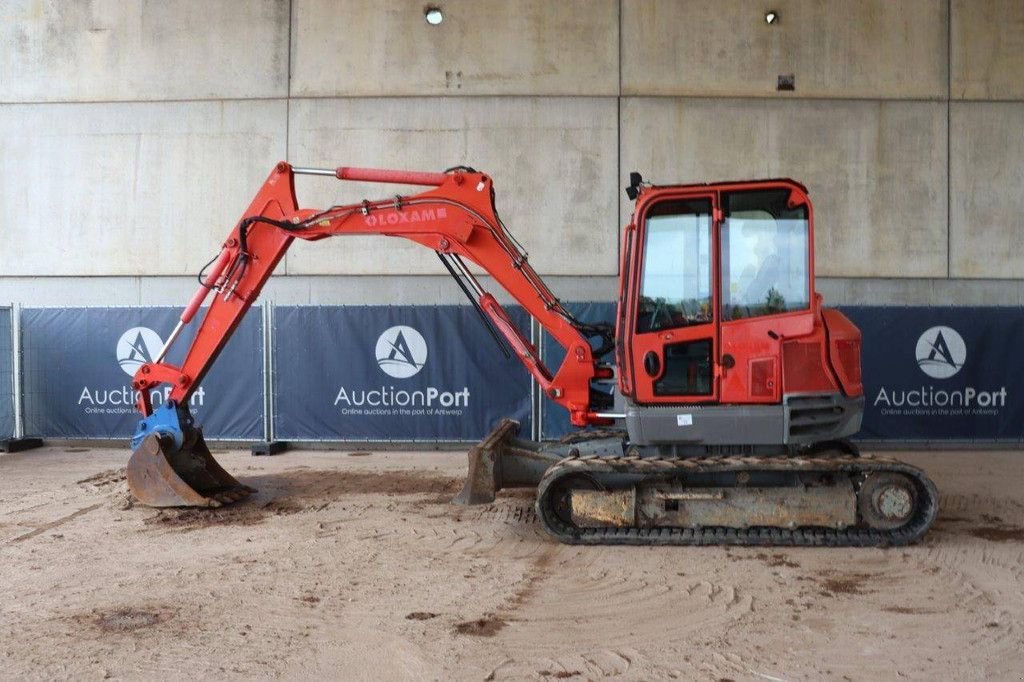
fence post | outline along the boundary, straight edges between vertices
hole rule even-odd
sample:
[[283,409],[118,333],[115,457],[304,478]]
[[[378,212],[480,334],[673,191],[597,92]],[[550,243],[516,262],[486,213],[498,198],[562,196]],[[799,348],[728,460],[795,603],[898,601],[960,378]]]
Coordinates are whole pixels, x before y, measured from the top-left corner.
[[274,409],[273,393],[274,389],[274,358],[273,347],[274,341],[273,316],[273,304],[268,300],[264,300],[261,308],[263,340],[263,358],[264,420],[264,441],[251,445],[251,454],[255,456],[264,456],[278,454],[286,450],[288,443],[275,440]]
[[276,356],[275,352],[276,336],[276,319],[275,306],[272,301],[268,300],[264,303],[266,308],[264,326],[264,350],[265,354],[264,361],[266,408],[266,427],[268,441],[276,441],[275,403],[276,377]]
[[[543,422],[545,407],[545,397],[534,380],[533,401],[533,408],[534,412],[533,425],[533,440],[538,442],[542,440],[544,435],[543,430]],[[543,362],[546,344],[546,334],[544,329],[539,323],[535,321],[536,329],[536,344],[538,356]]]
[[15,452],[41,447],[43,443],[41,439],[36,437],[25,437],[24,424],[22,366],[21,309],[21,304],[13,304],[10,309],[11,319],[11,332],[12,392],[14,415],[14,429],[13,438],[0,440],[0,451]]

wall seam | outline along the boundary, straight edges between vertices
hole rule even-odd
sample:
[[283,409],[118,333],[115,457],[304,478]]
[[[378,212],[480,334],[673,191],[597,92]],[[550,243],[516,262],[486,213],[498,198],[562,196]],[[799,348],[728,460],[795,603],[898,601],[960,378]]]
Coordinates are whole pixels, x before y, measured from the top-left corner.
[[[151,99],[75,100],[42,100],[0,101],[0,106],[95,105],[124,104],[170,104],[254,102],[270,102],[284,99],[305,100],[325,100],[436,99],[440,98],[457,99],[490,98],[500,99],[553,98],[605,99],[622,95],[621,88],[618,93],[543,93],[533,92],[511,93],[482,93],[455,95],[444,93],[403,94],[337,94],[291,96],[291,94],[258,96]],[[923,103],[948,101],[950,96],[921,97],[833,96],[820,96],[808,95],[780,97],[770,95],[740,94],[681,93],[667,94],[634,94],[627,96],[648,99],[754,100],[818,102],[874,102]],[[1024,103],[1024,98],[1004,97],[981,98],[963,97],[961,101],[991,103]],[[947,83],[947,94],[951,86]]]
[[951,163],[952,159],[951,148],[951,104],[952,98],[951,93],[952,71],[952,23],[953,19],[952,0],[947,0],[947,91],[946,102],[947,106],[946,117],[946,164],[947,188],[946,197],[947,219],[947,268],[946,279],[952,279],[952,241],[951,237],[952,227],[952,195]]
[[[291,94],[293,35],[294,13],[294,0],[289,0],[288,21],[287,63],[286,82],[286,101],[285,128],[285,159],[288,163],[292,161],[290,153],[290,104],[292,99]],[[281,266],[281,276],[288,276],[289,264],[288,252],[285,252]]]
[[616,274],[621,278],[622,248],[622,196],[619,186],[623,177],[622,156],[622,116],[623,50],[623,29],[622,25],[623,13],[622,0],[618,0],[618,53],[617,57],[618,71],[618,86],[616,100],[617,109],[616,114],[616,185],[614,189],[616,198],[616,211],[615,220],[617,237],[616,242],[617,255],[616,262]]
[[285,146],[285,158],[290,161],[290,113],[291,91],[292,67],[292,42],[293,20],[294,0],[289,0],[288,42],[287,49],[286,96]]
[[[394,94],[380,93],[351,94],[347,93],[292,95],[290,91],[284,94],[223,97],[172,97],[164,99],[31,99],[0,101],[0,106],[38,106],[72,104],[184,104],[207,102],[277,101],[283,99],[435,99],[439,98],[470,99],[477,97],[493,97],[497,99],[520,99],[524,97],[536,97],[540,99],[604,99],[623,95],[621,86],[618,91],[577,93],[565,92],[481,92],[457,95],[449,93]],[[785,101],[851,101],[938,102],[949,100],[949,96],[919,97],[884,97],[875,95],[855,96],[850,95],[844,96],[805,94],[781,97],[771,94],[736,93],[732,94],[689,92],[667,93],[635,93],[627,96],[648,99],[729,99]],[[961,97],[963,101],[1018,103],[1024,101],[1023,97]],[[292,85],[289,77],[289,91]],[[947,83],[947,93],[950,87]]]

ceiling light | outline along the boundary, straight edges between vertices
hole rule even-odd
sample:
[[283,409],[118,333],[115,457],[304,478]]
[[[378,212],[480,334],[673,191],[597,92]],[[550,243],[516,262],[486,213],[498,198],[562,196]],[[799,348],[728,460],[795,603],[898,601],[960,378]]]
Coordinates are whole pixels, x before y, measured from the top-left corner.
[[428,24],[435,26],[441,24],[444,19],[443,11],[437,7],[427,7],[424,13],[425,19]]
[[765,19],[766,23],[770,25],[775,23],[778,18],[778,14],[773,9],[765,13]]

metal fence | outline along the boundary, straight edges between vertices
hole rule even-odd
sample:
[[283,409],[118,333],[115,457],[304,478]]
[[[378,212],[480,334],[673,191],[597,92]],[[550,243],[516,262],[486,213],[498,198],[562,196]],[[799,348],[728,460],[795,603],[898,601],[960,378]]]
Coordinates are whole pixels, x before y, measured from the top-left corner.
[[[272,309],[271,438],[288,441],[428,442],[456,442],[480,440],[505,416],[520,421],[523,436],[533,436],[532,381],[515,356],[504,355],[471,306],[289,306]],[[520,307],[507,309],[522,335],[533,342],[530,320]]]
[[862,368],[865,397],[864,421],[858,440],[921,448],[931,443],[977,445],[1014,445],[1024,442],[1024,392],[1014,380],[1021,372],[1020,348],[1024,347],[1024,307],[950,307],[928,306],[883,307],[848,306],[840,309],[857,325],[863,335]]
[[[129,438],[138,420],[135,404],[137,396],[130,382],[138,367],[155,359],[181,311],[176,308],[147,307],[143,308],[29,308],[21,311],[22,368],[20,392],[26,434],[45,437],[83,439]],[[253,310],[247,315],[190,401],[192,412],[211,439],[258,440],[265,435],[263,360],[265,352],[260,310]],[[195,325],[171,348],[167,360],[180,365],[195,333]],[[151,398],[155,406],[167,399],[167,389],[153,391]]]
[[[267,303],[247,316],[194,397],[193,410],[210,440],[458,442],[477,440],[505,415],[521,420],[523,437],[554,439],[571,430],[565,411],[544,398],[515,357],[505,358],[471,307],[459,306],[273,306]],[[911,447],[933,444],[1019,445],[1024,439],[1024,392],[1010,380],[1018,374],[1019,349],[1024,347],[1024,308],[851,307],[843,309],[864,334],[863,362],[866,405],[861,440]],[[174,308],[0,308],[0,438],[23,435],[57,438],[129,438],[137,420],[130,378],[140,363],[151,359],[180,312]],[[510,315],[550,368],[556,369],[564,352],[521,309],[513,308]],[[608,320],[615,311],[612,302],[567,304],[586,322]],[[179,363],[193,336],[181,337],[167,359]]]
[[14,366],[15,356],[15,350],[13,341],[14,313],[13,308],[3,306],[0,310],[0,440],[13,437],[15,433],[16,423]]

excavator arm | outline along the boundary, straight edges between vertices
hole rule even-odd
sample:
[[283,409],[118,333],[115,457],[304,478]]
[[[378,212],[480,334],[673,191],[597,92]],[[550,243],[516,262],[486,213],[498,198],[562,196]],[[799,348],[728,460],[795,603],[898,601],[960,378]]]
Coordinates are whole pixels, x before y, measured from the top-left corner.
[[[550,291],[528,261],[526,253],[504,228],[494,208],[492,179],[485,174],[461,168],[443,174],[355,168],[328,170],[295,168],[283,162],[276,166],[241,220],[231,232],[206,274],[200,275],[200,286],[157,359],[140,367],[132,382],[139,393],[138,408],[144,417],[153,413],[149,392],[163,383],[171,386],[169,398],[179,404],[185,403],[215,360],[295,238],[314,241],[340,235],[375,234],[406,238],[432,249],[459,280],[475,304],[519,358],[547,396],[567,409],[576,426],[607,422],[591,408],[590,381],[596,377],[610,378],[611,367],[599,366],[585,332],[594,333],[594,328],[578,323]],[[419,194],[337,206],[322,210],[298,208],[294,191],[294,174],[332,175],[339,179],[433,187]],[[536,347],[523,337],[494,296],[487,292],[466,265],[466,260],[480,266],[566,349],[566,358],[555,373],[542,363]],[[163,361],[167,351],[213,291],[214,297],[180,368]]]
[[[158,356],[138,369],[132,382],[142,417],[132,442],[138,452],[149,435],[173,439],[163,450],[205,451],[192,442],[197,436],[187,407],[189,399],[253,303],[294,239],[315,241],[339,235],[374,234],[406,238],[434,250],[498,338],[504,340],[551,400],[567,408],[573,425],[609,424],[594,401],[603,394],[591,390],[591,380],[612,378],[612,369],[597,360],[613,346],[609,330],[580,323],[559,302],[529,263],[525,252],[506,230],[495,209],[492,179],[486,174],[462,167],[439,173],[354,168],[320,169],[295,168],[283,161],[276,166],[211,263],[199,274],[199,287]],[[332,176],[340,180],[424,186],[430,188],[418,194],[318,209],[299,208],[293,183],[296,174]],[[478,265],[535,318],[567,352],[558,371],[551,371],[541,360],[537,348],[524,337],[492,294],[487,292],[466,263]],[[212,298],[180,367],[165,361],[166,355],[185,327],[192,323],[210,294]],[[208,455],[199,455],[200,461],[179,464],[181,469],[220,470]],[[153,410],[152,392],[162,386],[168,386],[167,399],[159,410]],[[229,477],[210,486],[231,490],[236,483]],[[595,351],[589,337],[603,336],[601,347]],[[150,446],[153,456],[160,454],[155,445]]]

